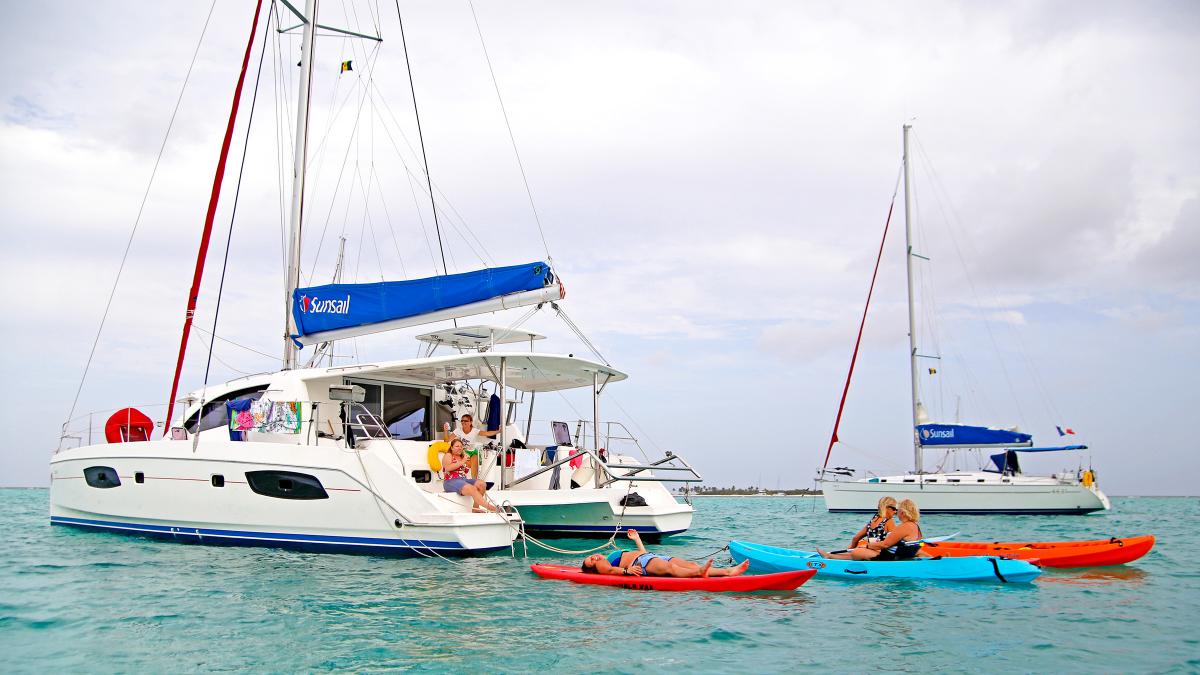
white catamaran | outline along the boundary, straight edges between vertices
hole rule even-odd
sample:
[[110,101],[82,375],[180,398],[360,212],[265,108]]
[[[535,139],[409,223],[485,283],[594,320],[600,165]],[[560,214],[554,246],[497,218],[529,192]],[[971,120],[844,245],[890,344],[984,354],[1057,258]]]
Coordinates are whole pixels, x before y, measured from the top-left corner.
[[[600,420],[601,392],[628,376],[606,363],[561,354],[497,350],[536,341],[542,336],[508,327],[476,326],[439,330],[419,337],[428,352],[414,359],[320,367],[320,357],[301,365],[300,349],[312,345],[320,355],[334,340],[524,306],[555,307],[566,294],[550,264],[537,262],[406,281],[300,286],[301,231],[308,152],[309,103],[317,29],[378,39],[316,24],[316,0],[308,0],[303,13],[284,2],[302,28],[286,288],[286,329],[281,370],[210,385],[178,399],[173,387],[161,438],[152,439],[157,424],[131,407],[114,413],[105,425],[106,443],[82,443],[91,436],[90,414],[68,420],[51,463],[50,516],[51,524],[204,543],[414,555],[477,553],[509,548],[524,531],[561,535],[606,537],[631,526],[649,535],[668,535],[689,529],[694,508],[670,495],[663,482],[701,480],[679,456],[669,452],[657,462],[616,453],[613,444],[637,442],[620,424]],[[500,513],[474,513],[470,498],[442,491],[435,446],[444,428],[469,413],[494,420],[495,438],[477,446],[480,476],[491,485],[488,495]],[[259,22],[260,1],[245,52],[197,264],[176,371],[176,387],[197,299],[207,242],[245,74]],[[533,430],[536,393],[589,389],[593,418],[573,423],[546,421],[544,429]],[[551,437],[544,444],[531,441],[541,430]],[[178,401],[183,406],[177,418],[170,412]],[[457,353],[434,355],[444,345]]]
[[[855,480],[851,469],[844,467],[828,468],[829,456],[838,439],[837,430],[842,411],[840,406],[823,467],[819,471],[819,482],[828,510],[834,512],[875,512],[879,498],[886,495],[913,499],[925,513],[991,514],[1082,514],[1111,508],[1109,500],[1096,483],[1092,469],[1063,472],[1052,476],[1025,475],[1021,470],[1017,453],[1085,450],[1087,445],[1033,447],[1032,435],[1013,430],[958,424],[931,423],[920,399],[913,285],[913,259],[909,132],[911,127],[906,123],[903,127],[903,157],[908,315],[914,460],[914,471],[905,475],[874,476]],[[990,457],[990,465],[977,471],[925,471],[923,454],[927,450],[996,450]],[[842,399],[843,407],[853,371],[853,358]]]

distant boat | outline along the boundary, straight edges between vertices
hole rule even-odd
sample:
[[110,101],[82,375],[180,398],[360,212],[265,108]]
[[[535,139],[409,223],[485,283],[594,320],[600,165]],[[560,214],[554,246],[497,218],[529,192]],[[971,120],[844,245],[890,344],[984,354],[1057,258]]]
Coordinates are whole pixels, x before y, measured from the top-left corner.
[[[1026,475],[1021,469],[1017,453],[1076,451],[1088,449],[1085,444],[1034,448],[1031,435],[1012,429],[930,422],[920,399],[918,385],[918,359],[914,302],[912,229],[909,136],[910,124],[903,125],[906,247],[909,353],[912,393],[914,471],[908,474],[853,479],[853,472],[845,467],[829,468],[829,457],[836,442],[842,407],[838,412],[824,465],[819,471],[819,484],[830,512],[876,512],[879,499],[885,495],[913,499],[924,513],[997,514],[1082,514],[1111,508],[1109,500],[1099,487],[1091,469],[1048,476]],[[978,471],[925,472],[922,457],[926,448],[949,451],[986,449],[995,451],[988,466]],[[843,407],[854,367],[853,358],[842,398]]]

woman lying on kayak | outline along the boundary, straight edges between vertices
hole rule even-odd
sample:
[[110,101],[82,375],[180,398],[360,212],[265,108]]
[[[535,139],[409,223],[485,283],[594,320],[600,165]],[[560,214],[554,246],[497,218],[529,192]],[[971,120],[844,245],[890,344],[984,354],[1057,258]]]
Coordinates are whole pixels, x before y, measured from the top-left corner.
[[736,576],[743,574],[749,567],[749,560],[733,568],[713,568],[711,559],[702,566],[694,561],[647,552],[637,531],[631,528],[626,535],[637,547],[637,551],[615,551],[607,556],[597,553],[586,557],[581,566],[583,572],[596,574],[671,577],[686,578]]
[[870,560],[878,561],[907,560],[916,557],[921,547],[922,534],[919,525],[920,512],[917,506],[912,500],[906,499],[899,502],[898,508],[901,523],[889,532],[886,538],[881,541],[868,540],[858,547],[850,550],[827,553],[818,548],[817,553],[826,559],[847,559],[863,561]]

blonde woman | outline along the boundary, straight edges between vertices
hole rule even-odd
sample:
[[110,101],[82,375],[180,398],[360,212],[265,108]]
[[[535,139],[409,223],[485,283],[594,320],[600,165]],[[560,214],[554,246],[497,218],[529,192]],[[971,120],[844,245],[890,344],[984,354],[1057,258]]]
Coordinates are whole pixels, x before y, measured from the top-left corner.
[[817,553],[824,558],[880,561],[907,560],[914,558],[920,551],[922,535],[919,524],[920,514],[918,507],[912,500],[906,499],[899,502],[898,507],[900,522],[882,541],[873,542],[869,541],[864,545],[845,552],[827,553],[818,548]]
[[872,541],[883,541],[895,527],[894,518],[898,510],[896,498],[889,496],[884,496],[879,500],[877,514],[869,520],[867,524],[855,534],[848,548],[853,549],[858,547],[860,543],[868,543]]

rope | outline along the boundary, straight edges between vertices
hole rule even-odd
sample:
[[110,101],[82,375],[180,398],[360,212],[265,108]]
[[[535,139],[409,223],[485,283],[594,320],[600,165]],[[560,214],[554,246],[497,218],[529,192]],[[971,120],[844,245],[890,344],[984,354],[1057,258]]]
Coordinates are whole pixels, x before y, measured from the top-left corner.
[[437,237],[443,265],[443,273],[448,275],[448,270],[434,195],[422,131],[419,119],[419,114],[415,92],[415,85],[412,78],[411,63],[409,58],[399,5],[399,0],[395,1],[397,13],[408,75],[413,102],[414,114],[416,120],[427,184],[431,200],[431,205]]
[[92,362],[124,269],[152,187],[179,109],[209,24],[216,2],[213,0],[191,60],[165,133],[129,237],[112,287],[81,378],[63,429],[65,434],[67,424],[72,419]]
[[547,258],[547,262],[553,266],[553,260],[533,197],[524,166],[521,159],[506,109],[504,105],[498,84],[474,6],[473,0],[468,1],[469,6],[475,23],[489,71],[514,152],[517,163],[526,191],[535,221]]

